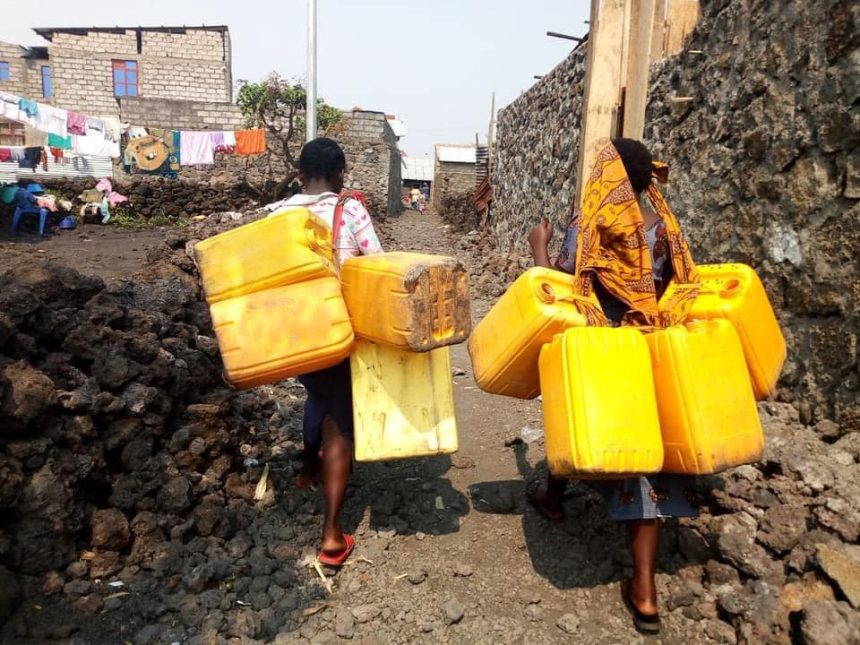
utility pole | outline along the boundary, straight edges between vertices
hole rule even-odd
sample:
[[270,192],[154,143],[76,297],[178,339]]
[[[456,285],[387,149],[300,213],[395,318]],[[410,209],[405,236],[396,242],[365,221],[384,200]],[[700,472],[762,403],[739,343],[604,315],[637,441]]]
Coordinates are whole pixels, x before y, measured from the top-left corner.
[[494,144],[495,125],[496,121],[495,100],[495,92],[493,92],[491,102],[491,114],[487,137],[488,145],[488,150],[487,173],[489,177],[492,167],[492,159]]
[[306,92],[306,143],[316,138],[317,126],[317,86],[316,63],[316,0],[307,0],[307,69]]

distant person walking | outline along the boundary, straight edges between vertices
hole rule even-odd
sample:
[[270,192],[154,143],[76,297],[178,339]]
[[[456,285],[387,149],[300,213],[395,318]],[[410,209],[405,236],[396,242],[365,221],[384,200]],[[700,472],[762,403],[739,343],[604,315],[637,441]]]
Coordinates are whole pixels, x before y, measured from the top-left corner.
[[424,197],[425,204],[430,202],[430,188],[428,182],[423,182],[421,186],[421,191]]
[[417,184],[415,184],[410,192],[410,200],[412,209],[417,210],[422,213],[424,209],[422,203],[423,201],[423,195]]

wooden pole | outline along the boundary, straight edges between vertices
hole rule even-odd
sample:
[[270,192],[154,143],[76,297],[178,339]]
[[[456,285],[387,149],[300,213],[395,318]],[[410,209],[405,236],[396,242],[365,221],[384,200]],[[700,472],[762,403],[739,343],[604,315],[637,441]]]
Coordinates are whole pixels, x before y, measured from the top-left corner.
[[582,112],[582,123],[580,133],[580,146],[577,177],[576,200],[582,202],[586,175],[591,172],[598,153],[608,142],[613,133],[620,99],[623,71],[622,66],[625,37],[624,33],[626,5],[626,0],[592,0],[588,46],[588,56]]
[[653,22],[656,0],[631,0],[630,29],[628,33],[626,77],[625,87],[624,118],[622,129],[623,136],[640,140],[644,133],[645,114],[649,81],[650,51],[653,32]]
[[494,135],[496,119],[495,102],[495,92],[493,91],[491,99],[491,116],[488,131],[487,142],[488,140],[488,149],[487,172],[489,178],[492,166],[492,158],[494,143]]

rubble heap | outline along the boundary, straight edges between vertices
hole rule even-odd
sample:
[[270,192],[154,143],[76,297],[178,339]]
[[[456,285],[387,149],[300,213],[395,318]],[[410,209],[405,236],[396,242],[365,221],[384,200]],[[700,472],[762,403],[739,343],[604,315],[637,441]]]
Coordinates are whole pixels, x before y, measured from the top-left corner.
[[[270,611],[265,628],[257,617],[246,635],[275,634],[298,604],[293,565],[298,554],[254,532],[258,510],[273,503],[273,486],[283,487],[302,445],[294,443],[300,415],[292,410],[301,399],[287,392],[273,398],[270,387],[239,394],[223,385],[217,345],[196,279],[168,260],[151,264],[131,282],[107,290],[101,280],[59,265],[26,265],[0,275],[0,518],[0,623],[9,616],[21,592],[64,593],[83,613],[98,613],[104,601],[99,582],[119,578],[143,592],[166,585],[174,604],[170,610],[190,613],[185,625],[198,631],[211,609],[204,591],[230,582],[235,592],[246,591],[254,576],[273,574],[263,591],[271,596],[263,609],[283,600],[280,612]],[[234,627],[241,618],[233,598],[217,620]],[[167,610],[151,598],[154,604],[140,609],[136,620],[146,622]],[[263,463],[270,465],[268,491],[254,498]],[[194,265],[182,249],[173,260],[191,270]],[[18,638],[28,634],[27,626],[10,626]],[[30,633],[37,641],[52,634]]]

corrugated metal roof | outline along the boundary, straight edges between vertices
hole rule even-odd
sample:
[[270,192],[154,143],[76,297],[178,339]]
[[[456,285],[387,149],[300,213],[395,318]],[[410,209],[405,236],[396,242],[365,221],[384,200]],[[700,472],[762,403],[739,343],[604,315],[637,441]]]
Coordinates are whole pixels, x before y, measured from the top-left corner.
[[475,146],[461,145],[438,144],[435,146],[436,158],[442,162],[467,163],[476,163],[476,151]]
[[386,119],[396,137],[400,138],[406,136],[408,132],[408,130],[404,122],[398,119],[394,118],[388,118]]
[[403,167],[401,174],[403,180],[416,181],[426,181],[433,182],[434,168],[433,160],[428,158],[414,157],[402,157]]
[[188,31],[198,30],[209,31],[228,32],[229,28],[225,25],[211,25],[213,26],[200,25],[188,26],[184,25],[182,26],[152,26],[122,27],[118,26],[112,27],[69,27],[47,28],[33,28],[34,32],[49,41],[51,41],[54,34],[61,33],[84,35],[90,32],[124,34],[128,31],[139,31],[156,32],[177,33],[182,34]]
[[56,164],[52,155],[48,154],[48,169],[46,173],[41,164],[35,172],[29,169],[19,167],[17,162],[8,162],[0,163],[0,184],[7,183],[14,183],[19,179],[32,179],[36,181],[45,177],[67,178],[74,177],[92,177],[97,179],[112,176],[113,170],[111,157],[93,156],[84,157],[73,153],[67,153],[65,157],[71,161],[66,164]]

